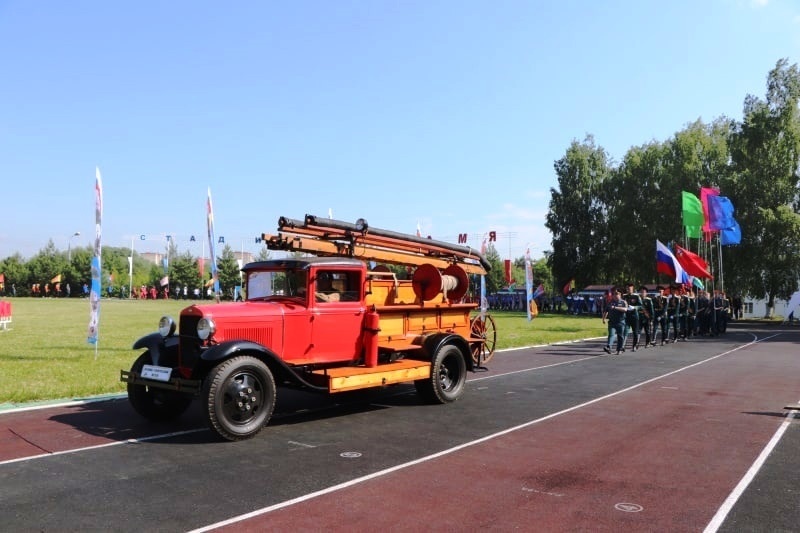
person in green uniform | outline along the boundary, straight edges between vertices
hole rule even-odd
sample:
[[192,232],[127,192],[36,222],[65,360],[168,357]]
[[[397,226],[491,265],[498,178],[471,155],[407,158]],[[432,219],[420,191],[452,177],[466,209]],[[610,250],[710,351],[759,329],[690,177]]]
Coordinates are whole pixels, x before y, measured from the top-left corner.
[[639,287],[639,294],[641,305],[638,311],[638,316],[640,328],[644,330],[645,336],[645,340],[644,347],[655,346],[651,332],[653,332],[653,320],[655,316],[653,301],[647,294],[647,287],[643,285]]
[[634,290],[635,285],[632,283],[627,283],[627,291],[623,298],[629,306],[625,319],[626,323],[625,334],[625,341],[629,333],[632,333],[632,352],[638,349],[640,333],[639,310],[642,304],[640,296]]
[[607,353],[611,353],[611,346],[616,338],[616,355],[625,351],[624,346],[626,322],[626,314],[629,309],[627,302],[623,299],[621,291],[615,290],[613,299],[607,304],[605,313],[603,317],[603,324],[608,318],[608,340],[604,350]]

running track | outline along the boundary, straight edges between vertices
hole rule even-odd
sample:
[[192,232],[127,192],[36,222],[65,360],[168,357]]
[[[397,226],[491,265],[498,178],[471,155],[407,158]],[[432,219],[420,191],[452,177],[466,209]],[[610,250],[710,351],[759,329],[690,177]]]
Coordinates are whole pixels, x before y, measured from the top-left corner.
[[450,406],[421,405],[409,386],[329,398],[294,393],[281,396],[273,423],[255,439],[240,443],[219,442],[204,428],[198,408],[190,412],[177,426],[143,423],[122,400],[0,413],[0,521],[8,531],[58,531],[125,530],[180,531],[196,529],[398,531],[433,529],[440,531],[493,530],[580,531],[797,531],[800,520],[797,475],[798,423],[781,408],[800,399],[800,331],[792,328],[741,329],[735,325],[725,336],[613,356],[602,356],[600,340],[497,353],[488,372],[472,374],[465,397]]

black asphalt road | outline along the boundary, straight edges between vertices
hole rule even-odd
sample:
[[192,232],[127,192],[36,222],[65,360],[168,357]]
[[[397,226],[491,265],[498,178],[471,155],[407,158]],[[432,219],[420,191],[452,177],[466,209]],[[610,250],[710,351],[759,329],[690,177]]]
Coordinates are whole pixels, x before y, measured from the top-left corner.
[[[0,531],[187,531],[272,506],[479,439],[626,389],[738,347],[736,364],[747,359],[747,344],[762,338],[785,358],[787,350],[799,356],[800,328],[763,327],[750,330],[734,324],[725,337],[703,339],[609,357],[601,353],[601,340],[497,353],[487,372],[472,374],[464,397],[450,405],[422,405],[410,385],[329,397],[281,391],[272,423],[254,439],[236,443],[221,442],[204,426],[199,404],[192,407],[180,427],[199,431],[171,437],[139,440],[22,460],[0,463]],[[723,522],[720,531],[800,531],[799,422],[795,419]],[[69,434],[124,435],[126,427],[143,424],[123,399],[75,407],[55,415],[44,409],[29,416],[58,422]],[[800,401],[800,362],[786,368],[798,385],[768,409],[754,408],[751,416],[772,417],[776,430],[784,419],[783,405]],[[468,486],[471,478],[483,475],[479,469],[451,473],[454,486]],[[398,507],[412,513],[415,506],[435,506],[435,501],[398,502]],[[556,418],[566,431],[572,422],[568,415]],[[574,442],[575,447],[591,447],[593,442]],[[717,361],[724,369],[727,354]],[[641,405],[642,417],[647,416],[647,405]],[[731,435],[731,446],[736,446],[737,435]],[[167,434],[173,427],[157,426]],[[11,415],[0,412],[0,422]],[[519,524],[520,529],[529,529],[531,524]],[[465,531],[477,525],[464,523]],[[718,510],[710,507],[709,518]],[[723,487],[726,494],[735,487]]]

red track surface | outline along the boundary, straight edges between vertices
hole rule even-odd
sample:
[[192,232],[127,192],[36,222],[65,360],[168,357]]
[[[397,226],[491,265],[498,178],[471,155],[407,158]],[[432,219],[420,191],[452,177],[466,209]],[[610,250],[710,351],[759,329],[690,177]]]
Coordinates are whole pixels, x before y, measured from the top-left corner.
[[[702,531],[783,421],[781,407],[789,394],[796,394],[800,360],[793,354],[767,354],[764,345],[754,346],[586,406],[447,455],[231,525],[230,530],[341,530],[358,531],[431,529],[441,531],[471,529],[573,531]],[[637,512],[619,510],[617,504],[635,504],[643,509]]]
[[[792,350],[781,350],[766,343],[756,344],[668,376],[421,463],[289,505],[278,505],[275,509],[229,526],[241,531],[286,530],[340,530],[357,531],[430,529],[450,531],[470,529],[573,531],[698,531],[704,528],[784,420],[782,406],[800,397],[796,376],[800,374],[800,360]],[[71,450],[199,427],[197,416],[175,425],[159,426],[142,422],[132,429],[127,403],[120,401],[97,408],[91,404],[3,414],[0,418],[0,461]],[[532,352],[526,361],[555,362],[548,356]]]

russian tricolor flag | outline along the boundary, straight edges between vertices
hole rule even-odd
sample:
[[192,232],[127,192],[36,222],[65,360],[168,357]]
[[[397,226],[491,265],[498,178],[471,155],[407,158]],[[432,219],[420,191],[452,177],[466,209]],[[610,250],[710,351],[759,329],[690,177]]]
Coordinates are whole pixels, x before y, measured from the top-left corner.
[[689,277],[671,251],[664,244],[657,240],[656,242],[657,246],[656,254],[657,264],[657,271],[670,277],[677,283],[689,283]]

